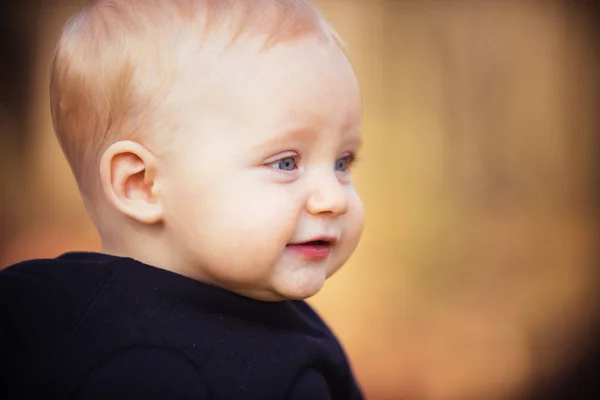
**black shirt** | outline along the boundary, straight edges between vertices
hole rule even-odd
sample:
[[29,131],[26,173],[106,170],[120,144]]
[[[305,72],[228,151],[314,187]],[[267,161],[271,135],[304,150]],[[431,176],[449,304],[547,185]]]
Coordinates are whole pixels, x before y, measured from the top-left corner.
[[55,259],[35,260],[14,265],[0,272],[0,399],[14,398],[139,399],[362,399],[343,350],[336,338],[314,311],[304,301],[262,302],[243,297],[171,272],[143,264],[135,260],[94,253],[69,253]]

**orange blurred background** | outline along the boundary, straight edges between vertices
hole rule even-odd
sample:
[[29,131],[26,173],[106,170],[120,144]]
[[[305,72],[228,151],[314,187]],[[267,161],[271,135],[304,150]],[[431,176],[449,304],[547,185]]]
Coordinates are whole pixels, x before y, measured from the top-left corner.
[[[318,4],[345,39],[363,89],[365,145],[355,180],[366,207],[367,221],[364,237],[352,260],[310,302],[322,313],[344,344],[368,399],[455,400],[585,398],[568,388],[590,389],[589,370],[598,367],[599,303],[598,223],[600,170],[600,78],[598,16],[596,2],[438,1],[404,0],[318,0]],[[100,242],[83,208],[73,177],[53,135],[49,114],[47,65],[61,26],[79,5],[75,0],[20,1],[0,6],[0,192],[0,267],[34,257],[52,257],[69,250],[97,250]]]

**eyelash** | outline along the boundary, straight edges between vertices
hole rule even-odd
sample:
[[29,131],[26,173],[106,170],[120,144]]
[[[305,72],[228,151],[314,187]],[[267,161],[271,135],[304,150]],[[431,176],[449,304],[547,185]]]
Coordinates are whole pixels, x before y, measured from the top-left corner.
[[350,153],[336,160],[336,165],[339,160],[347,160],[347,163],[346,170],[341,172],[346,172],[350,171],[357,162],[357,157],[354,153]]
[[[299,156],[287,156],[267,164],[275,169],[283,171],[290,172],[299,168],[297,167]],[[346,160],[347,165],[344,171],[340,172],[347,172],[356,164],[358,160],[356,155],[352,153],[344,156],[337,159],[334,164],[334,171],[337,167],[337,163],[341,160]],[[288,159],[294,160],[294,165],[292,169],[277,168],[276,165]]]

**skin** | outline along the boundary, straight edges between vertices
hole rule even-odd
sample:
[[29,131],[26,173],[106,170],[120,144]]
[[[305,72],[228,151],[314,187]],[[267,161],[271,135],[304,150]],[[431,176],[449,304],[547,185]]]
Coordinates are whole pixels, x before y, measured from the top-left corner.
[[[336,45],[323,43],[312,35],[282,43],[262,52],[259,37],[240,40],[218,55],[218,66],[200,74],[200,60],[193,61],[170,97],[177,128],[159,140],[143,142],[121,141],[110,146],[103,155],[100,169],[106,204],[104,219],[117,228],[102,231],[103,252],[130,257],[260,301],[308,298],[318,292],[326,280],[346,262],[358,244],[364,225],[364,208],[354,188],[351,173],[352,161],[360,147],[361,104],[357,79],[345,55]],[[324,238],[330,241],[326,249],[295,244]]]

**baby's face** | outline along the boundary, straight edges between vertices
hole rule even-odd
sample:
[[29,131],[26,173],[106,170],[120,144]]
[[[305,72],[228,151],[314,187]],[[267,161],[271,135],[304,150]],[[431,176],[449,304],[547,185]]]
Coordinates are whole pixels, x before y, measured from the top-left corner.
[[264,53],[258,54],[259,41],[242,41],[220,56],[219,67],[211,74],[188,79],[178,114],[178,129],[166,151],[157,179],[165,212],[165,226],[180,272],[249,297],[263,300],[302,299],[316,294],[329,276],[341,267],[357,246],[364,224],[363,208],[352,181],[351,166],[360,146],[361,107],[359,89],[355,75],[342,51],[337,47],[320,44],[316,38],[308,37],[295,42],[280,44]]

